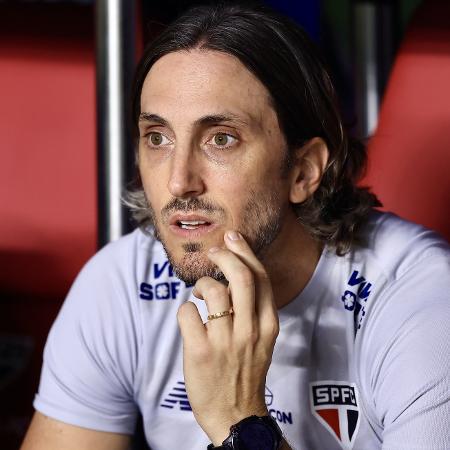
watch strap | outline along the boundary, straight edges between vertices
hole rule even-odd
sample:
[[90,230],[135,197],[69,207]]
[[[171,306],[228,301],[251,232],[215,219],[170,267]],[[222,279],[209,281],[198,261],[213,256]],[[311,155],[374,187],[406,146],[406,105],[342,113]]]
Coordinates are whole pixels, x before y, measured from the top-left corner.
[[208,445],[207,450],[232,450],[235,448],[233,444],[235,436],[239,434],[240,428],[250,421],[254,421],[256,420],[262,422],[266,426],[270,428],[275,436],[276,448],[279,449],[282,443],[283,438],[283,434],[275,419],[270,416],[258,416],[254,415],[246,418],[235,424],[230,427],[230,434],[223,442],[221,446],[215,447],[212,443]]

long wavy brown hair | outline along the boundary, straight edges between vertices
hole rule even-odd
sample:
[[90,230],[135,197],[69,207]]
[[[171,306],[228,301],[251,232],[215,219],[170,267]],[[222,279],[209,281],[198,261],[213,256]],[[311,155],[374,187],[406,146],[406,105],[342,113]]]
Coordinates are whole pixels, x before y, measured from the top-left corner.
[[[378,198],[366,188],[359,187],[357,183],[363,174],[367,157],[364,145],[348,136],[344,128],[338,107],[334,88],[321,56],[314,44],[303,30],[288,18],[273,11],[264,6],[239,2],[192,8],[169,26],[147,47],[137,69],[133,92],[133,122],[137,138],[141,91],[146,75],[157,60],[168,53],[196,48],[209,49],[230,54],[238,58],[265,86],[269,92],[290,152],[314,137],[321,137],[327,144],[329,151],[329,161],[320,185],[314,194],[303,203],[292,205],[300,222],[313,237],[335,248],[338,255],[345,255],[354,244],[361,244],[361,230],[373,206],[380,206]],[[152,223],[139,174],[128,191],[125,200],[139,226],[145,229]]]

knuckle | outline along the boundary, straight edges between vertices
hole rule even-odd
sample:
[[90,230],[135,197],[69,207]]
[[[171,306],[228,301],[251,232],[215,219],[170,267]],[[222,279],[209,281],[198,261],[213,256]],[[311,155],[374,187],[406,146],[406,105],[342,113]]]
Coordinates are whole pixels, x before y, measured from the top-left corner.
[[279,321],[276,319],[272,320],[269,320],[262,324],[262,330],[263,334],[272,340],[276,340],[277,336],[278,336],[280,327],[279,326]]
[[218,297],[222,297],[227,294],[227,289],[224,285],[210,277],[203,277],[198,280],[195,286],[196,290],[200,291],[203,297],[212,298]]
[[254,278],[253,274],[250,270],[249,268],[244,265],[242,265],[236,272],[236,280],[241,284],[246,287],[250,287],[250,286],[254,285]]
[[211,352],[209,346],[204,344],[205,345],[197,345],[190,349],[190,357],[191,361],[195,361],[197,364],[201,364],[208,363],[211,357]]
[[265,283],[270,284],[270,279],[268,274],[262,267],[262,269],[258,271],[258,278],[259,278],[261,282]]
[[254,346],[256,345],[259,340],[260,336],[259,330],[256,326],[252,326],[245,330],[241,330],[237,337],[238,343],[243,347],[245,347],[249,345],[253,347]]
[[201,291],[210,284],[211,281],[213,281],[211,277],[205,276],[200,278],[199,278],[195,284],[195,288],[200,291]]
[[208,297],[215,298],[221,298],[228,295],[226,287],[221,284],[222,283],[216,282],[215,283],[210,285],[206,290],[206,293]]
[[180,305],[177,312],[177,317],[178,321],[182,321],[185,316],[186,318],[186,314],[189,314],[189,310],[191,309],[191,305],[187,302]]
[[255,345],[258,341],[260,336],[258,330],[255,328],[254,328],[249,332],[248,337],[248,341],[253,345]]

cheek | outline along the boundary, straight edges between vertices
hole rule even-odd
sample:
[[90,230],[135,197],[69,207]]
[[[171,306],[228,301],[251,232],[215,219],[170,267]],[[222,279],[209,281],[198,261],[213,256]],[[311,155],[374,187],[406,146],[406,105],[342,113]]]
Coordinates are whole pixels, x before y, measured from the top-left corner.
[[167,183],[165,180],[165,174],[162,166],[156,168],[154,164],[150,164],[144,156],[139,158],[139,171],[143,187],[148,200],[154,205],[163,201],[167,196]]
[[246,188],[245,177],[234,176],[226,176],[222,175],[217,177],[217,180],[220,180],[220,184],[218,187],[221,195],[224,200],[230,203],[232,203],[240,197],[244,196],[246,192]]
[[167,190],[158,178],[158,177],[149,176],[143,177],[141,172],[141,178],[143,187],[147,200],[150,204],[156,215],[158,215],[167,200]]
[[216,184],[216,189],[209,189],[211,199],[221,203],[228,212],[233,223],[237,225],[241,223],[248,215],[249,204],[253,202],[260,202],[269,201],[275,190],[280,194],[280,187],[271,174],[263,171],[259,174],[254,172],[248,173],[241,172],[238,176],[237,169],[234,174],[224,175],[215,179],[220,180],[220,184]]

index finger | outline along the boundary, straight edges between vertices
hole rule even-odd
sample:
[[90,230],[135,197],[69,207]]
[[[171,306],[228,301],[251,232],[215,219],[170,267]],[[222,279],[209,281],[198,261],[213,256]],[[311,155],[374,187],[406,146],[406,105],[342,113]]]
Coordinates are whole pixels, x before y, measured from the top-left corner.
[[[228,258],[224,256],[221,258],[214,257],[215,261],[218,265],[230,283],[230,288],[232,292],[233,305],[236,312],[236,319],[238,319],[238,312],[240,308],[247,321],[250,315],[257,314],[262,320],[271,319],[276,312],[276,309],[273,300],[272,288],[269,277],[264,267],[255,255],[250,247],[240,233],[233,231],[227,231],[224,236],[224,240],[227,248],[230,252],[230,256],[234,255],[236,258]],[[243,294],[248,288],[248,283],[240,282],[246,279],[245,273],[247,270],[251,276],[251,283],[254,288],[254,297],[257,301],[252,301]],[[239,270],[240,274],[236,275]]]
[[269,277],[264,267],[253,252],[249,245],[240,233],[233,230],[231,230],[225,233],[224,238],[227,248],[237,255],[241,259],[244,264],[250,268],[254,276],[255,286],[255,294],[257,301],[255,306],[258,314],[263,315],[268,313],[272,314],[277,311],[273,299],[272,289]]
[[208,256],[214,264],[218,266],[229,283],[228,287],[230,294],[232,306],[234,313],[233,322],[239,330],[244,330],[249,325],[253,324],[256,320],[255,295],[255,278],[251,269],[233,252],[226,248],[215,248],[210,250]]

